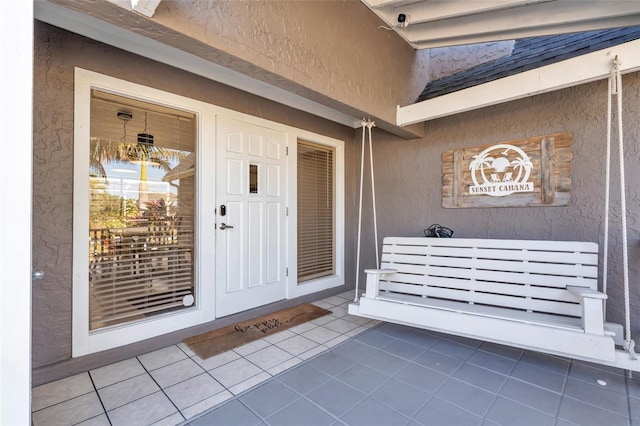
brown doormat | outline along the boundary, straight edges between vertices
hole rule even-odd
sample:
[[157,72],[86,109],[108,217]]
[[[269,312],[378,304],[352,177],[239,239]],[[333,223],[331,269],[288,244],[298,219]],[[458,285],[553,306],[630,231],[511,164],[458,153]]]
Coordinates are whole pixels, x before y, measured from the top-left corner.
[[331,313],[331,311],[307,303],[256,318],[202,334],[190,337],[184,340],[185,344],[203,360],[239,346],[303,323]]

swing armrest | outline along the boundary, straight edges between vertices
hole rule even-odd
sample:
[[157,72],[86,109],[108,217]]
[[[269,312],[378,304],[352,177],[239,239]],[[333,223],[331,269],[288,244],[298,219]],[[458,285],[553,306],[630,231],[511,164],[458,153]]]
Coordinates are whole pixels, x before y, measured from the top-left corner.
[[582,324],[584,332],[589,334],[604,335],[604,302],[607,298],[607,295],[599,291],[591,289],[587,287],[571,286],[567,286],[567,290],[571,293],[579,297],[582,309]]
[[381,277],[388,274],[392,274],[398,271],[392,269],[366,269],[365,272],[367,274],[366,287],[366,297],[369,298],[374,299],[378,296],[379,292],[379,282]]
[[578,297],[582,299],[584,298],[607,299],[608,297],[607,295],[599,291],[591,289],[587,287],[573,286],[567,286],[567,290],[571,293]]

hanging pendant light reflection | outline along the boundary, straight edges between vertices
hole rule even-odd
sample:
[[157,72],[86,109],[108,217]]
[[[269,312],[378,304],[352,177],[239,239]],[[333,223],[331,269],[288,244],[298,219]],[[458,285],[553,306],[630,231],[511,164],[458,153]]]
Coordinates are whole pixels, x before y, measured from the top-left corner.
[[154,136],[147,131],[147,124],[148,114],[145,110],[145,114],[144,129],[142,133],[138,133],[137,137],[137,141],[139,144],[152,145],[153,145],[154,141]]

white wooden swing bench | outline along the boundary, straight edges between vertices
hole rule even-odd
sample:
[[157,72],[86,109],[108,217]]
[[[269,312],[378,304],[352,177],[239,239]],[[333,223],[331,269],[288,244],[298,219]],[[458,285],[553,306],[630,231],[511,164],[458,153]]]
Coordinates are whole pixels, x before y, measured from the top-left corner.
[[596,243],[582,242],[441,238],[388,238],[384,239],[381,269],[367,270],[366,292],[348,308],[350,314],[392,322],[574,358],[581,359],[638,371],[638,362],[628,360],[628,355],[614,346],[623,344],[622,326],[604,322],[604,301],[607,296],[597,290],[598,248]]

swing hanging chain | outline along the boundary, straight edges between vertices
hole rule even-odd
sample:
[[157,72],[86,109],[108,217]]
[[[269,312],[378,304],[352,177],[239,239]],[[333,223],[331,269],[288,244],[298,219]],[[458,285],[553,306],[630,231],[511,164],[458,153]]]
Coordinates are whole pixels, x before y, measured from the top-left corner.
[[623,348],[629,353],[630,359],[634,360],[638,358],[635,352],[635,343],[631,336],[630,300],[629,281],[628,243],[626,213],[626,188],[624,158],[624,148],[622,110],[622,82],[620,68],[621,62],[617,55],[613,61],[612,73],[611,78],[612,94],[616,95],[617,105],[618,132],[619,152],[620,186],[620,198],[621,220],[623,251],[623,273],[624,295],[625,321],[625,338]]

